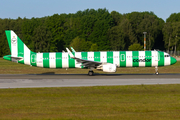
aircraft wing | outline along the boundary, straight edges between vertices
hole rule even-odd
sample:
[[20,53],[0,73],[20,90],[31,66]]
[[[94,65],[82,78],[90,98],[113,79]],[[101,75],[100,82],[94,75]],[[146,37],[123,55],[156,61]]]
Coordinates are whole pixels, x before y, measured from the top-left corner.
[[87,67],[95,67],[100,65],[104,63],[100,62],[98,62],[91,60],[87,60],[75,57],[67,47],[66,50],[67,50],[69,55],[70,55],[71,58],[75,59],[78,63],[82,63],[81,67],[82,66]]
[[89,67],[94,67],[98,66],[102,64],[102,62],[98,62],[90,60],[81,59],[79,58],[73,57],[73,59],[78,60],[76,61],[83,64],[80,66]]

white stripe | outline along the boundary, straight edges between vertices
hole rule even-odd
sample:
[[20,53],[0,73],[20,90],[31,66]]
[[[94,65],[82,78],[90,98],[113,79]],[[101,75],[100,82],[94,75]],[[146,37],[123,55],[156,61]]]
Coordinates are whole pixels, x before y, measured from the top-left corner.
[[132,51],[126,51],[126,67],[132,67]]
[[18,52],[17,45],[18,43],[17,36],[12,30],[11,33],[11,54],[13,57],[17,57]]
[[24,43],[24,64],[30,65],[30,51]]
[[151,51],[152,59],[152,65],[153,67],[158,66],[158,56],[156,55],[158,55],[157,52],[158,51]]
[[87,54],[88,58],[88,60],[90,60],[94,61],[94,52],[88,52],[88,56]]
[[62,53],[62,68],[69,68],[68,53]]
[[36,62],[38,67],[43,67],[43,53],[38,53],[36,54],[37,56],[36,57],[37,59],[36,60],[38,61]]
[[115,64],[119,67],[120,66],[119,62],[120,64],[119,59],[119,51],[114,51],[113,54],[113,64]]
[[[171,56],[167,57],[164,56],[164,66],[170,65],[170,57]],[[164,55],[168,55],[167,53],[164,53]]]
[[56,53],[49,53],[49,62],[50,68],[56,68]]
[[107,52],[100,52],[100,54],[101,62],[105,62],[106,64],[107,60]]
[[[75,57],[82,59],[81,58],[81,52],[75,52]],[[76,59],[75,62],[75,67],[77,68],[81,68],[81,63],[78,63]]]
[[[145,59],[145,51],[139,51],[139,59]],[[145,62],[139,62],[139,67],[144,67],[145,66]]]

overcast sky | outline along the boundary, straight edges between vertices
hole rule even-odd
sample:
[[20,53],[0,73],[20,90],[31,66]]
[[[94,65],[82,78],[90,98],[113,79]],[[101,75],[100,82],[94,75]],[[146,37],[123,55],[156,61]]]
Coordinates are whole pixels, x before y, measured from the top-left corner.
[[147,11],[151,11],[155,13],[156,15],[164,20],[166,20],[172,13],[176,13],[180,12],[180,0],[0,0],[0,18],[7,18],[16,19],[19,17],[24,18],[24,17],[28,18],[37,17],[51,16],[54,14],[59,14],[64,13],[68,14],[71,13],[75,13],[80,10],[82,11],[86,9],[93,9],[97,10],[99,8],[106,8],[109,12],[114,11],[116,11],[122,14],[126,13],[130,13],[134,11],[140,12]]

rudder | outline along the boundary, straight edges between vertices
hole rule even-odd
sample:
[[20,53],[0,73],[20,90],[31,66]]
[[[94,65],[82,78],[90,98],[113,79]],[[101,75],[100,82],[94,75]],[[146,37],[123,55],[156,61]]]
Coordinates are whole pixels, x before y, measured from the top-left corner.
[[15,31],[10,30],[6,30],[5,32],[7,37],[8,42],[11,54],[11,57],[17,58],[15,57],[20,57],[24,58],[21,62],[26,64],[30,64],[30,55],[31,51],[29,49],[21,40],[14,32]]

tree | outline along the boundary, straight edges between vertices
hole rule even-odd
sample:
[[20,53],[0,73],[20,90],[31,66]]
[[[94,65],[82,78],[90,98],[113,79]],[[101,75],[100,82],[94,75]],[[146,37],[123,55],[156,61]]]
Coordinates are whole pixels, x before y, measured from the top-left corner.
[[108,39],[110,40],[111,50],[119,50],[117,51],[121,50],[125,50],[124,49],[126,45],[125,38],[125,34],[120,26],[116,26],[112,28],[108,31]]
[[137,43],[137,38],[136,40],[134,33],[133,35],[131,24],[130,24],[128,19],[123,19],[121,23],[117,26],[112,27],[108,32],[108,38],[110,41],[111,49],[114,50],[127,50],[129,45],[135,43]]
[[78,36],[77,37],[73,39],[69,47],[73,47],[76,51],[88,51],[91,45],[91,43],[90,42],[86,42],[85,39],[81,38]]
[[[156,47],[161,48],[159,47],[163,46],[162,27],[163,29],[164,22],[163,20],[158,18],[153,12],[143,12],[141,13],[137,12],[133,12],[126,15],[132,27],[132,31],[136,37],[136,38],[141,45],[144,43],[143,34],[144,31],[148,32],[147,33],[147,49],[151,50],[152,49]],[[156,42],[157,41],[159,42]]]
[[121,22],[125,17],[121,14],[115,11],[113,11],[112,10],[111,15],[114,21],[115,26],[119,25]]
[[51,32],[49,31],[48,30],[45,26],[41,26],[37,27],[34,31],[34,37],[33,35],[35,50],[33,51],[40,52],[49,52],[50,50],[50,45],[52,37],[51,36]]
[[139,51],[143,50],[143,45],[142,47],[139,43],[135,43],[131,45],[130,45],[128,49],[130,51]]
[[90,50],[91,51],[98,51],[98,47],[97,44],[92,44]]
[[175,22],[173,23],[172,24],[172,39],[173,37],[171,44],[172,42],[172,44],[174,47],[174,53],[176,53],[178,44],[180,43],[180,22]]
[[169,22],[165,23],[165,24],[162,30],[163,32],[163,34],[164,38],[163,36],[164,40],[163,38],[165,44],[164,45],[165,47],[168,51],[169,52],[171,46],[172,46],[171,42],[172,38],[172,26],[170,22]]

